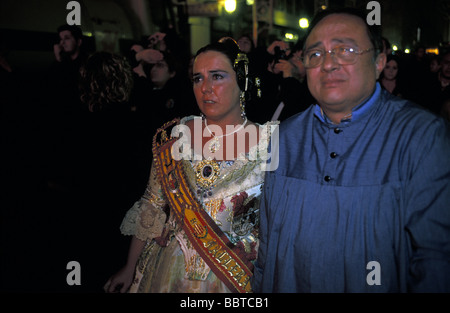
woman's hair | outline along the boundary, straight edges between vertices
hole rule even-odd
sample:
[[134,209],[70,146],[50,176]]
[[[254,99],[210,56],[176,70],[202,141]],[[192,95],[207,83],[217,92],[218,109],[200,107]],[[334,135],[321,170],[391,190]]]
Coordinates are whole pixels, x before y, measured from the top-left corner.
[[133,86],[133,76],[131,67],[125,58],[109,52],[96,52],[89,56],[84,66],[80,69],[81,79],[80,83],[81,99],[83,103],[87,104],[90,112],[109,110],[121,105],[125,107],[129,99]]
[[209,44],[203,47],[198,50],[195,56],[195,58],[202,53],[209,51],[215,51],[220,52],[227,56],[231,64],[233,65],[238,53],[243,53],[234,39],[230,37],[223,37],[217,41]]
[[400,67],[401,64],[400,59],[397,55],[396,55],[391,54],[387,56],[386,63],[387,63],[392,60],[396,62],[398,67]]
[[[402,64],[399,57],[396,55],[391,54],[389,55],[388,55],[386,60],[386,64],[392,60],[396,62],[397,63],[397,67],[398,71],[396,78],[397,79],[402,76],[402,72],[401,70]],[[384,70],[383,70],[380,75],[380,79],[382,79],[384,76]]]
[[249,71],[249,61],[247,55],[241,51],[237,43],[233,38],[229,37],[224,37],[215,42],[207,45],[198,50],[196,54],[194,59],[198,57],[201,54],[208,51],[214,51],[219,52],[225,55],[229,60],[232,66],[236,73],[237,77],[237,82],[239,87],[241,91],[245,92],[245,97],[246,101],[250,100],[254,91],[255,82],[256,78],[253,77]]

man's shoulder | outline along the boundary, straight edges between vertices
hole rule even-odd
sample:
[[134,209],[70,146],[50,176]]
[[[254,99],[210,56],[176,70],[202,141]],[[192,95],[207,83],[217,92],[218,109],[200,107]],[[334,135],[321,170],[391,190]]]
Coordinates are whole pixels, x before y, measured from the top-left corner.
[[413,101],[397,96],[389,94],[387,91],[383,91],[381,95],[380,101],[383,106],[383,110],[397,120],[406,120],[410,122],[415,120],[418,122],[432,121],[439,117],[435,114],[422,106]]
[[290,130],[293,128],[297,128],[307,125],[314,115],[314,105],[311,105],[310,107],[303,111],[295,114],[282,121],[280,124],[280,132],[283,131]]
[[419,138],[423,138],[429,136],[433,136],[438,133],[442,133],[445,136],[449,136],[449,124],[441,117],[420,105],[412,101],[391,95],[387,95],[381,99],[384,112],[384,117],[380,121],[380,127],[382,123],[388,129],[390,134],[394,133],[411,136]]

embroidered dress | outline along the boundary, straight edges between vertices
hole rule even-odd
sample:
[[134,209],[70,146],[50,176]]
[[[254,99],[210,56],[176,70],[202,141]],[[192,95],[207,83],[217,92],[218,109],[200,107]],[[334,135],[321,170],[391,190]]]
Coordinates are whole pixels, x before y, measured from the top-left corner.
[[[213,272],[192,246],[183,230],[170,211],[157,177],[156,168],[152,166],[149,182],[144,194],[127,213],[121,225],[121,232],[125,235],[133,235],[146,243],[137,265],[135,278],[129,292],[202,292],[231,292]],[[263,160],[267,160],[267,147],[270,137],[270,132],[262,131],[259,142],[246,154],[233,161],[214,161],[197,158],[181,161],[189,186],[205,210],[233,244],[243,246],[248,259],[254,262],[258,249],[259,203],[265,172],[261,170]],[[191,116],[181,119],[181,124],[198,117]],[[278,122],[269,122],[264,125],[268,129]]]

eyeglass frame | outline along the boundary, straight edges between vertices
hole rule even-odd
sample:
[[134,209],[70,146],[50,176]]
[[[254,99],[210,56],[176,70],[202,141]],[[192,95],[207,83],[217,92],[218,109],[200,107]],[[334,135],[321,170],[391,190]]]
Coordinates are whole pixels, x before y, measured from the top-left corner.
[[[317,65],[311,66],[307,66],[305,63],[305,56],[309,51],[305,52],[303,57],[301,57],[301,60],[306,69],[314,68],[322,65],[324,61],[327,54],[329,54],[333,57],[334,55],[334,60],[337,64],[342,65],[351,65],[356,63],[357,57],[365,53],[376,50],[374,49],[376,48],[371,48],[360,50],[357,48],[342,46],[337,46],[332,49],[328,50],[322,49],[316,49],[316,48],[309,50],[311,51],[316,50],[323,53],[324,54],[321,60]],[[354,53],[354,59],[352,62],[348,63],[340,63],[341,59],[337,56],[336,55],[336,49],[340,49],[338,48],[347,48],[353,50],[357,50],[351,52]]]

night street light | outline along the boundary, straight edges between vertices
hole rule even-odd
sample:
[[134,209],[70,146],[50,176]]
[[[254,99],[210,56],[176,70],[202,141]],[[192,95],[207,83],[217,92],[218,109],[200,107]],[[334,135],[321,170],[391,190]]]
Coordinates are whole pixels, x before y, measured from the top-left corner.
[[299,26],[303,29],[308,28],[309,26],[309,22],[307,18],[303,18],[299,19]]
[[226,12],[231,13],[233,13],[236,9],[236,0],[225,0],[225,4],[224,5]]

